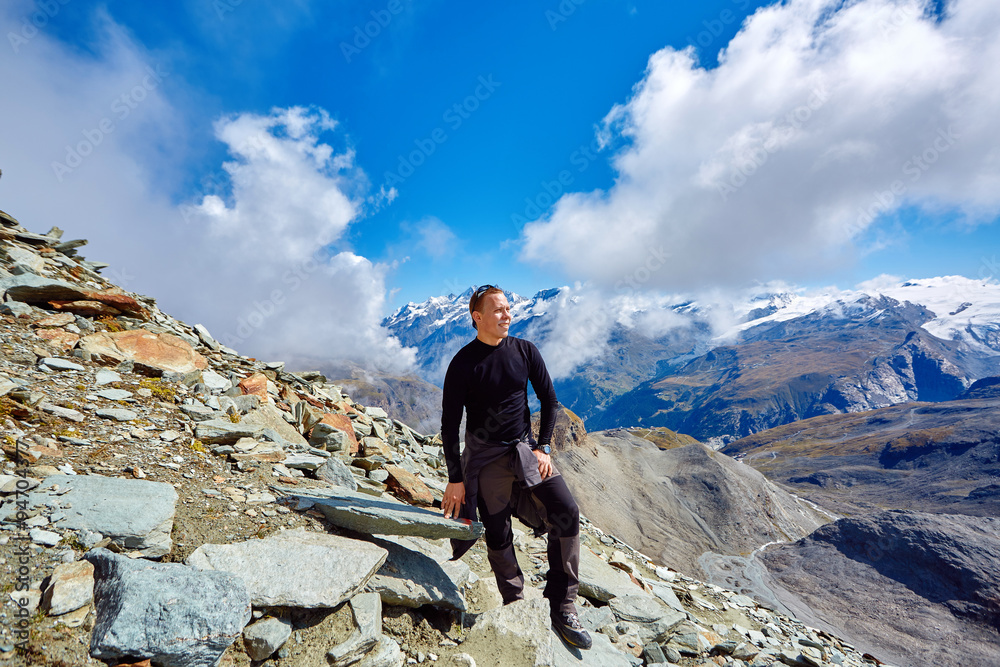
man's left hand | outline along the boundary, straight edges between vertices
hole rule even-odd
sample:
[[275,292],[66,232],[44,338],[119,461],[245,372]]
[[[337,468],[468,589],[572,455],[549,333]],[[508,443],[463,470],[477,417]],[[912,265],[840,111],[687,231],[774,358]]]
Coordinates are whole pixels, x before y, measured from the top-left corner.
[[532,450],[538,462],[538,467],[540,475],[543,480],[547,478],[553,474],[553,469],[550,455],[544,453],[540,450]]

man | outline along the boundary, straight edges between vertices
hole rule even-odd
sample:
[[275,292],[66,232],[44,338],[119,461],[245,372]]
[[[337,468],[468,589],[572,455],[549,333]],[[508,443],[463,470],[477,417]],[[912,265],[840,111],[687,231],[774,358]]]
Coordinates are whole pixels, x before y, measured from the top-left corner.
[[[441,506],[445,516],[476,520],[477,510],[484,525],[488,557],[505,605],[523,598],[524,577],[515,557],[511,519],[513,512],[535,528],[547,528],[549,570],[544,596],[549,600],[553,627],[568,644],[588,650],[593,642],[579,620],[575,604],[579,583],[579,512],[576,502],[550,458],[550,445],[558,404],[552,383],[538,349],[530,342],[507,335],[512,318],[509,303],[501,288],[486,284],[475,291],[468,306],[478,336],[456,354],[447,371],[443,391],[442,437],[449,478]],[[541,403],[541,423],[537,443],[531,433],[527,391],[529,381]],[[464,408],[466,415],[465,451],[459,455],[459,428]],[[465,553],[474,542],[453,542],[455,559]]]

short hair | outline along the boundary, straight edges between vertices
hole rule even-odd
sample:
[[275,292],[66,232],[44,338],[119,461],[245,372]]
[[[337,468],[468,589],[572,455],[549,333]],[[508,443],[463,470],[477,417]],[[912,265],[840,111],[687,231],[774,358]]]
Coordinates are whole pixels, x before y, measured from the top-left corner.
[[[472,313],[475,312],[482,301],[487,295],[498,293],[503,293],[502,289],[494,285],[486,284],[478,287],[473,293],[470,298],[469,307],[470,317],[472,317]],[[473,317],[473,327],[478,330],[478,327]]]

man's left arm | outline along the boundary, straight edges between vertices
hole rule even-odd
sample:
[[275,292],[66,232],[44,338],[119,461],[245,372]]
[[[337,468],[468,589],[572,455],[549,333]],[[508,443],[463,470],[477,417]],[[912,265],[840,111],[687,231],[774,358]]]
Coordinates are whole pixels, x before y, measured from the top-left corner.
[[[535,345],[528,341],[529,380],[535,393],[541,404],[538,443],[539,447],[551,444],[555,423],[556,411],[559,406],[553,384],[540,353]],[[550,456],[536,449],[534,453],[539,462],[539,472],[543,479],[549,477],[553,471]]]

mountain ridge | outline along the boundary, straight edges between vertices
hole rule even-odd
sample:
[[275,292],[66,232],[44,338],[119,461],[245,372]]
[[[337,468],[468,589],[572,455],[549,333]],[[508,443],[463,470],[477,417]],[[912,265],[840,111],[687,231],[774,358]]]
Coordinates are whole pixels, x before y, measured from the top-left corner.
[[[660,300],[656,312],[671,316],[675,325],[657,335],[647,335],[635,324],[636,318],[649,315],[650,308],[608,303],[621,311],[604,344],[604,353],[565,376],[553,378],[561,402],[582,417],[590,430],[639,425],[664,426],[720,445],[733,438],[816,414],[856,411],[914,400],[944,400],[956,397],[976,380],[1000,373],[1000,285],[953,276],[901,282],[876,289],[805,294],[792,291],[751,293],[732,307],[725,325],[710,324],[719,312],[710,304],[688,299]],[[382,323],[406,345],[417,346],[420,376],[439,385],[445,364],[474,331],[466,328],[468,290],[464,295],[432,298],[423,304],[406,304]],[[573,289],[543,290],[530,299],[510,293],[514,316],[510,333],[533,340],[547,356],[561,344],[553,332],[559,318],[572,315]],[[763,392],[750,407],[729,406],[725,387],[734,380],[752,381],[764,365],[785,375],[778,394]],[[800,373],[804,354],[813,356],[812,369]],[[741,367],[739,355],[750,357]],[[731,416],[715,418],[720,411]]]

